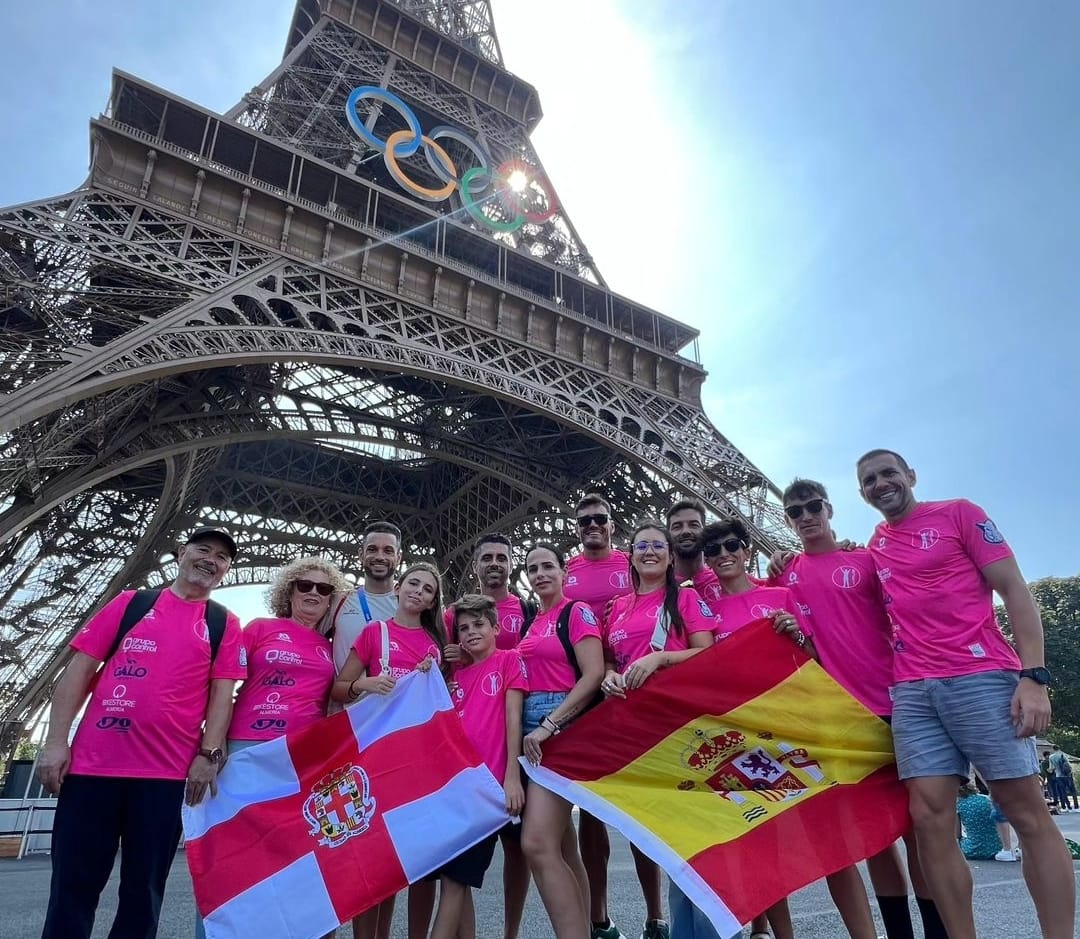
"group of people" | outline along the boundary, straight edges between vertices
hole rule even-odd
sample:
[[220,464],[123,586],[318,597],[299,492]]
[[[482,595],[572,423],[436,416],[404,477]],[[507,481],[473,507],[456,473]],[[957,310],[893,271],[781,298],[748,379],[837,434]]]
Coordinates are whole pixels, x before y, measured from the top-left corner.
[[[112,938],[154,936],[167,874],[180,837],[179,807],[216,794],[216,776],[228,754],[299,728],[368,695],[393,694],[397,681],[415,669],[440,669],[467,735],[506,793],[507,826],[408,890],[409,939],[475,939],[472,899],[500,841],[503,849],[504,938],[517,939],[530,880],[534,880],[557,939],[619,939],[607,902],[608,830],[584,811],[575,830],[569,803],[538,785],[525,786],[518,756],[539,764],[545,744],[592,704],[598,693],[629,698],[659,670],[672,668],[764,615],[873,713],[891,723],[900,778],[908,785],[911,820],[906,872],[895,845],[866,862],[888,939],[913,939],[907,880],[913,885],[926,939],[975,939],[971,875],[956,839],[956,787],[975,765],[1024,847],[1024,871],[1045,939],[1065,939],[1073,934],[1075,890],[1071,858],[1032,778],[1039,770],[1032,738],[1049,725],[1048,683],[1038,611],[1006,541],[983,510],[968,501],[918,502],[915,473],[899,453],[874,449],[856,464],[861,495],[884,516],[865,548],[837,542],[828,492],[819,482],[798,478],[782,493],[784,512],[802,551],[772,556],[766,579],[751,576],[752,541],[742,519],[708,520],[702,504],[687,499],[632,527],[625,552],[615,547],[613,509],[603,494],[587,493],[575,506],[580,548],[569,560],[553,543],[537,542],[518,553],[507,536],[491,533],[476,538],[472,563],[478,589],[445,605],[439,568],[425,560],[402,566],[401,533],[389,522],[372,523],[363,533],[358,587],[323,558],[299,558],[278,571],[269,594],[270,616],[241,625],[208,597],[231,566],[238,547],[227,532],[201,528],[179,549],[177,577],[153,597],[127,591],[107,603],[72,640],[73,658],[53,693],[51,727],[37,764],[44,785],[59,794],[53,836],[53,877],[43,939],[90,937],[96,906],[120,846],[122,879]],[[673,884],[669,890],[670,925],[664,918],[661,870],[631,845],[645,908],[641,939],[717,939],[711,925]],[[853,866],[826,879],[852,939],[875,939],[877,933],[862,878]],[[356,939],[388,939],[393,898],[357,916],[351,925]],[[751,937],[795,937],[786,900],[753,921]],[[993,592],[1002,596],[1014,632],[1015,648],[1003,637],[993,613]],[[521,562],[532,598],[515,594],[510,578]],[[69,747],[71,724],[87,696],[91,700]]]

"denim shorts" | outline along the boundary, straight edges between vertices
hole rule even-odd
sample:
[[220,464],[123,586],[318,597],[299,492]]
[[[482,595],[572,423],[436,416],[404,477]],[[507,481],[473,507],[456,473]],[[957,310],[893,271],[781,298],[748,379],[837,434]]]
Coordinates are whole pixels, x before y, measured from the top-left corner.
[[1019,681],[1017,672],[999,670],[949,678],[900,682],[895,686],[892,730],[900,779],[937,776],[968,777],[972,763],[986,781],[1020,778],[1039,773],[1034,738],[1017,738],[1009,708]]
[[538,728],[543,718],[553,711],[566,699],[568,692],[557,692],[541,691],[530,693],[525,697],[522,724],[523,734],[527,734]]

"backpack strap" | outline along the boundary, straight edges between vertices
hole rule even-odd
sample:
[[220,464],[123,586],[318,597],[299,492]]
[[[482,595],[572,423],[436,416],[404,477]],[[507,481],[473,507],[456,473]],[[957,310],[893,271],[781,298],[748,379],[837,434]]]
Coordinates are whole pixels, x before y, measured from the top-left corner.
[[360,586],[356,591],[356,595],[366,624],[370,624],[373,620],[373,618],[364,587]]
[[556,627],[556,633],[564,649],[569,663],[573,670],[576,681],[581,679],[582,674],[570,636],[570,621],[576,601],[571,601],[565,605],[559,615]]
[[136,591],[130,599],[123,613],[114,639],[110,648],[103,661],[106,662],[113,657],[120,648],[124,638],[134,627],[153,607],[161,594],[162,589],[150,590],[145,589]]
[[205,614],[208,628],[210,649],[210,662],[214,662],[221,645],[225,630],[228,611],[222,604],[208,599]]
[[519,603],[521,607],[523,619],[523,623],[519,635],[519,641],[524,638],[529,628],[532,624],[538,614],[539,610],[538,606],[534,601],[523,599],[519,597]]

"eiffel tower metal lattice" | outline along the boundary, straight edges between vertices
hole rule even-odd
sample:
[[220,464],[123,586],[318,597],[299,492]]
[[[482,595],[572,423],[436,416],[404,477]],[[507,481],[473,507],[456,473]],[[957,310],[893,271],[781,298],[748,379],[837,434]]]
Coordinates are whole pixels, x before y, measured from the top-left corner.
[[166,579],[168,550],[197,522],[234,529],[243,546],[229,583],[257,582],[297,552],[322,553],[353,569],[359,531],[370,517],[390,518],[406,531],[406,552],[434,555],[460,584],[473,535],[503,529],[522,542],[542,534],[570,543],[569,508],[586,488],[608,492],[621,519],[652,515],[679,494],[694,493],[718,513],[743,513],[762,549],[783,538],[775,486],[706,419],[699,397],[705,371],[686,351],[698,332],[609,290],[556,197],[528,138],[542,114],[535,89],[504,69],[487,0],[299,0],[281,65],[223,117],[122,72],[114,72],[108,111],[91,122],[91,170],[85,185],[68,194],[0,211],[0,755],[44,702],[66,657],[66,642],[89,613],[118,589]]

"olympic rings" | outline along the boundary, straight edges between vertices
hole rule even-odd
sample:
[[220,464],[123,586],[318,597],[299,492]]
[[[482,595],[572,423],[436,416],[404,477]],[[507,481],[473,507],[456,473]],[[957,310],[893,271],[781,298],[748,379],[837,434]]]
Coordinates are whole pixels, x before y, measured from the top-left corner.
[[[458,190],[462,206],[477,223],[495,232],[509,233],[517,230],[527,223],[540,224],[553,218],[559,207],[549,180],[543,172],[521,159],[509,159],[492,172],[492,158],[485,148],[462,130],[448,125],[439,125],[425,135],[415,112],[399,97],[387,89],[375,86],[359,86],[349,94],[346,105],[346,117],[351,128],[365,143],[382,153],[388,172],[401,187],[424,201],[442,202]],[[356,106],[365,99],[373,99],[393,108],[408,127],[392,132],[386,140],[379,139],[360,119]],[[444,185],[438,188],[424,186],[408,176],[399,161],[417,153],[422,148],[430,170]],[[458,169],[448,152],[439,144],[438,140],[451,140],[468,150],[479,163],[458,176]],[[493,200],[511,219],[506,221],[485,212],[484,208],[493,204]]]

